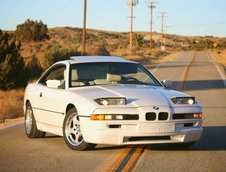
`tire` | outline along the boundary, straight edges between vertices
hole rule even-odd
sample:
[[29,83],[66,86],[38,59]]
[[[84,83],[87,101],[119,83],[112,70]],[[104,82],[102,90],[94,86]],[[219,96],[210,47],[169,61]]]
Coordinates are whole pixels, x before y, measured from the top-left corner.
[[24,124],[25,128],[25,132],[28,137],[31,138],[40,138],[44,137],[46,133],[41,131],[37,129],[37,127],[33,112],[32,108],[29,102],[26,106],[25,119]]
[[85,150],[91,149],[95,148],[96,145],[94,144],[88,143],[83,140],[83,137],[82,132],[80,128],[80,123],[79,118],[78,116],[75,108],[71,108],[67,113],[65,119],[64,118],[63,129],[63,136],[66,143],[71,149],[80,151]]
[[191,148],[196,142],[190,142],[188,143],[176,143],[168,144],[168,145],[171,149],[178,150],[183,150],[183,149],[187,150]]

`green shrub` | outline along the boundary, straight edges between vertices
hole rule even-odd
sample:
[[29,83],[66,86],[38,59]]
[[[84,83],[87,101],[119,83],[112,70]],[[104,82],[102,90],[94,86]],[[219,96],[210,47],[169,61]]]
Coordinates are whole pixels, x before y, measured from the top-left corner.
[[53,47],[45,53],[44,66],[44,68],[48,68],[49,67],[55,63],[62,60],[67,60],[72,56],[78,56],[82,54],[76,50],[78,49],[66,48],[61,48],[57,46],[55,47]]
[[29,79],[35,79],[39,77],[43,71],[43,70],[39,61],[34,55],[33,57],[32,55],[31,60],[26,66],[26,70],[25,68],[26,72],[26,77]]
[[91,46],[87,47],[86,53],[88,54],[86,55],[98,56],[102,56],[100,55],[105,56],[109,56],[110,54],[104,45],[99,45],[97,46]]
[[48,32],[48,30],[47,25],[43,24],[44,23],[40,20],[39,22],[30,20],[28,18],[23,24],[17,25],[16,29],[15,34],[18,40],[23,41],[38,41],[46,39],[49,39]]
[[17,44],[15,39],[13,35],[10,36],[8,33],[3,33],[0,29],[0,89],[7,90],[9,89],[21,87],[26,85],[27,81],[25,75],[25,65],[24,61],[19,52],[20,48],[20,44]]

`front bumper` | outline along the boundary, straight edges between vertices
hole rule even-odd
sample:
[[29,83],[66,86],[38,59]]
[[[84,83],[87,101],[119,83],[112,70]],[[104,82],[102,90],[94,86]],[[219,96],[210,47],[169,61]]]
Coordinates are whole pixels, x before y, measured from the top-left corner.
[[[123,120],[114,121],[109,120],[103,121],[94,121],[87,117],[80,117],[81,124],[81,128],[83,135],[84,140],[89,143],[102,144],[128,145],[133,144],[150,144],[173,143],[178,143],[195,142],[199,140],[203,131],[202,127],[202,119],[192,119],[174,120],[170,117],[166,120],[162,121],[158,120],[152,121],[147,121],[144,117],[146,112],[151,112],[149,111],[154,109],[144,108],[119,109],[108,109],[108,114],[118,113],[119,114],[123,112],[123,114],[139,114],[139,120],[133,120],[129,121]],[[161,108],[160,111],[168,112],[170,114],[174,113],[175,109],[165,108]],[[99,114],[106,114],[106,110],[98,110],[94,113]],[[190,112],[193,110],[185,109],[184,110],[180,108],[180,113],[183,111]],[[197,109],[194,110],[197,112]]]

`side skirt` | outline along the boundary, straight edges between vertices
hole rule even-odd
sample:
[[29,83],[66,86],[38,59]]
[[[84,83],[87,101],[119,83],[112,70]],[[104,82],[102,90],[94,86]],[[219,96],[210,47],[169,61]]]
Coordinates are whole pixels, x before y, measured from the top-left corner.
[[62,128],[60,127],[50,125],[38,122],[37,121],[37,126],[38,130],[40,130],[46,132],[47,132],[61,136],[63,136]]

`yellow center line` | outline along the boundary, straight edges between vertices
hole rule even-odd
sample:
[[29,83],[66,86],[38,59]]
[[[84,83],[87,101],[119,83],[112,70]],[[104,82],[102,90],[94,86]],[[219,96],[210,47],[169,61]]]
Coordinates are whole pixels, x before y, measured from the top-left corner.
[[145,147],[137,147],[135,151],[132,156],[131,156],[129,160],[123,169],[122,172],[128,172],[132,171],[140,158],[143,153],[145,149]]
[[106,171],[107,172],[116,171],[125,158],[128,156],[132,149],[133,148],[129,147],[124,149],[119,153],[119,155],[116,159],[109,167]]
[[118,157],[117,157],[116,161],[115,161],[104,171],[108,172],[112,172],[114,171],[119,172],[123,171],[124,172],[128,172],[133,170],[136,164],[140,158],[145,149],[145,146],[137,146],[135,147],[129,147],[124,149],[120,152]]

